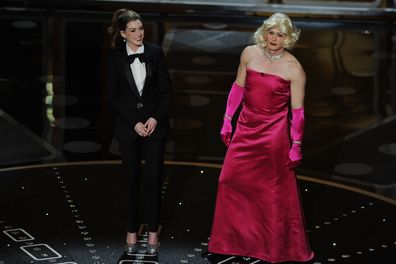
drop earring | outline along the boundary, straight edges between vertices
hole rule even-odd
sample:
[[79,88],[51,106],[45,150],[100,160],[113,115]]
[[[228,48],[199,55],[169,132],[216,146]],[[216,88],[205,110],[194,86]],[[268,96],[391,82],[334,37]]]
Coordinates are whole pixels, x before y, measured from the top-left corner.
[[124,38],[123,41],[126,42],[126,38]]

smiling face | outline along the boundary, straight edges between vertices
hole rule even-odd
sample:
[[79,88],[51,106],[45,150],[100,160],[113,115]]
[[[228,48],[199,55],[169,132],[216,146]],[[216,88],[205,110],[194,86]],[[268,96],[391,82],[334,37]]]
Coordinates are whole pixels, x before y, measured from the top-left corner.
[[270,28],[267,32],[265,36],[265,38],[267,43],[267,47],[269,51],[277,51],[284,48],[283,44],[287,37],[288,36],[277,28]]
[[126,39],[128,46],[134,51],[135,51],[142,45],[144,36],[144,28],[142,22],[139,20],[132,20],[134,21],[129,21],[126,25],[126,26],[125,30],[120,31],[121,36],[125,39]]

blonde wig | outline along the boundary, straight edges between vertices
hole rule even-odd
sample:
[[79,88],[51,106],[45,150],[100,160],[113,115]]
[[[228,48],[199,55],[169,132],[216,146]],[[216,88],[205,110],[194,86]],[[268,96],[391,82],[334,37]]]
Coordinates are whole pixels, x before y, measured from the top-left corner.
[[268,19],[264,20],[263,24],[256,30],[253,37],[256,44],[261,47],[266,48],[267,44],[265,37],[270,29],[274,28],[278,29],[287,36],[282,46],[286,49],[292,49],[299,38],[300,34],[300,30],[293,24],[291,20],[286,14],[280,13],[275,13],[268,18]]

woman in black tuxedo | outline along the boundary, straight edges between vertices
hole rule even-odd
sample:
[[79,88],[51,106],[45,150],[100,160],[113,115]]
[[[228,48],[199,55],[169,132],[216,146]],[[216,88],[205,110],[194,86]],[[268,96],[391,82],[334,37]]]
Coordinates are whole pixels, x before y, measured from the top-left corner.
[[[139,204],[143,204],[143,210],[149,231],[147,253],[156,255],[159,247],[158,231],[161,203],[161,195],[164,149],[167,134],[169,130],[168,114],[172,89],[172,82],[169,75],[164,55],[161,47],[155,44],[143,42],[144,34],[144,29],[140,15],[132,10],[121,9],[114,12],[111,26],[108,29],[112,42],[113,49],[108,54],[107,88],[110,105],[114,111],[116,124],[115,133],[116,138],[119,142],[122,161],[123,171],[127,180],[128,198],[128,223],[125,249],[128,254],[132,254],[138,252],[137,241],[137,234],[139,223]],[[139,202],[140,194],[140,179],[142,183],[143,202]],[[146,161],[143,167],[142,160]]]

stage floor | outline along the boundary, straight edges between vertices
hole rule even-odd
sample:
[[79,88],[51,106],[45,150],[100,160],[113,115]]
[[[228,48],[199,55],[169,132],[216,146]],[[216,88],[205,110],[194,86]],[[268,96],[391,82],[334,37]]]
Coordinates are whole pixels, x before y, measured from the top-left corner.
[[[0,184],[0,227],[3,233],[0,237],[0,263],[116,263],[120,264],[133,263],[241,263],[265,263],[254,259],[234,256],[210,255],[207,260],[201,256],[207,251],[207,244],[212,220],[218,177],[221,165],[210,163],[178,162],[167,161],[163,191],[163,210],[160,233],[161,248],[158,257],[146,255],[144,250],[147,236],[142,225],[140,240],[141,250],[136,255],[130,256],[123,255],[123,243],[125,236],[125,211],[124,186],[119,161],[114,161],[65,163],[15,168],[1,171]],[[316,255],[312,263],[330,263],[389,264],[395,262],[396,234],[394,227],[396,216],[396,202],[383,196],[360,189],[332,182],[299,175],[299,182],[304,208],[310,243]]]

